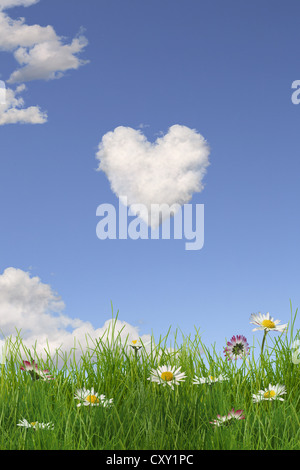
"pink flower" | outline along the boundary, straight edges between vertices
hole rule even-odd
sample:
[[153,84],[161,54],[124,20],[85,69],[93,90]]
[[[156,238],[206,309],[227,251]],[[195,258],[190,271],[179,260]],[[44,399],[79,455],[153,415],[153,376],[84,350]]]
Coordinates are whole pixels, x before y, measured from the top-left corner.
[[45,381],[48,380],[54,380],[54,378],[49,374],[49,370],[48,369],[40,370],[34,360],[33,360],[31,364],[29,361],[23,361],[24,367],[22,366],[19,368],[22,370],[28,371],[33,379],[41,379]]
[[237,410],[235,411],[233,407],[232,409],[228,414],[227,416],[222,416],[218,414],[217,417],[217,419],[212,422],[209,423],[213,424],[216,428],[216,426],[229,425],[234,421],[231,420],[240,420],[245,419],[245,416],[241,413],[243,413],[243,410]]
[[238,336],[233,336],[230,341],[227,342],[227,346],[225,347],[224,352],[225,358],[226,356],[228,360],[232,360],[234,359],[236,360],[250,354],[249,349],[249,345],[246,338],[245,337],[241,335],[236,335]]

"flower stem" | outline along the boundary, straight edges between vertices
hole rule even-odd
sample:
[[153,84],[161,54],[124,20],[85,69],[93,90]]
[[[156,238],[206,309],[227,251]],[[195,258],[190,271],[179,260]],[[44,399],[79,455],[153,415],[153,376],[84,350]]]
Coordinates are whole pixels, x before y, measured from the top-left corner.
[[267,333],[267,332],[266,328],[264,331],[264,335],[262,343],[261,352],[261,358],[262,356],[263,350],[266,337]]
[[261,365],[263,370],[263,374],[265,375],[264,370],[264,365],[263,350],[264,346],[267,333],[268,330],[266,329],[265,328],[264,333],[261,349],[261,353],[260,355]]

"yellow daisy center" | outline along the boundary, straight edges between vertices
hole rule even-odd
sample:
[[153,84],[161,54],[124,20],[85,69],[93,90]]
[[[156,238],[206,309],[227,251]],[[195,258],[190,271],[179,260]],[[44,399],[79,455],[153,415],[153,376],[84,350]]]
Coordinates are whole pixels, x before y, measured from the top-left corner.
[[36,422],[32,422],[30,423],[32,427],[33,426],[34,426],[38,423]]
[[90,402],[91,403],[99,403],[99,399],[94,395],[89,395],[86,397],[86,401]]
[[271,398],[275,396],[276,394],[274,390],[270,390],[264,393],[264,398]]
[[262,326],[266,327],[267,328],[275,328],[276,325],[275,324],[273,321],[265,319],[265,320],[262,321]]
[[169,371],[165,371],[167,372],[163,372],[161,375],[161,378],[166,381],[171,381],[173,378],[173,373]]
[[216,381],[216,377],[212,376],[209,376],[210,380],[214,381],[215,379]]
[[135,345],[137,342],[137,340],[134,340],[131,342]]

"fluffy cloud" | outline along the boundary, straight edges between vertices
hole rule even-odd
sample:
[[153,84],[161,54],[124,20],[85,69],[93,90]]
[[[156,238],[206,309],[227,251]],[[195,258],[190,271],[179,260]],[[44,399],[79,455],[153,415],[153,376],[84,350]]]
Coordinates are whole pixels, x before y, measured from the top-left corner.
[[29,49],[25,47],[19,47],[14,54],[15,58],[22,67],[12,73],[8,81],[9,83],[20,82],[25,82],[37,79],[42,79],[47,80],[61,78],[65,71],[78,68],[87,62],[78,58],[77,54],[81,52],[87,44],[86,38],[81,35],[74,39],[71,44],[67,45],[62,44],[61,40],[57,38],[53,40],[40,42]]
[[54,41],[58,39],[52,26],[43,27],[39,25],[27,25],[24,18],[20,18],[15,20],[11,18],[3,12],[0,11],[0,50],[11,52],[15,50],[17,51],[19,47],[24,48],[30,48],[41,42]]
[[47,121],[47,114],[41,111],[38,106],[24,107],[24,100],[18,95],[25,90],[24,82],[40,79],[47,80],[61,78],[67,70],[77,69],[89,61],[81,60],[78,56],[86,46],[89,41],[80,33],[67,45],[63,37],[58,36],[52,26],[26,25],[24,18],[13,19],[6,14],[4,10],[17,6],[29,7],[40,0],[0,0],[0,51],[12,52],[20,67],[11,73],[7,83],[21,83],[15,90],[6,89],[6,100],[3,99],[4,93],[0,88],[0,125],[20,123],[42,124]]
[[[5,338],[11,338],[15,340],[19,331],[24,345],[31,350],[32,355],[45,358],[45,348],[54,358],[56,349],[60,352],[60,356],[65,353],[69,353],[73,347],[77,345],[75,352],[76,361],[78,361],[87,348],[96,344],[95,340],[100,338],[104,341],[111,341],[111,335],[114,327],[114,337],[120,332],[120,338],[124,343],[126,338],[130,341],[139,337],[138,329],[124,321],[116,319],[107,320],[102,327],[96,328],[89,322],[77,318],[73,319],[63,314],[65,306],[63,301],[52,289],[48,284],[42,283],[39,277],[31,277],[29,273],[22,270],[11,267],[6,269],[0,277],[0,331]],[[150,340],[150,335],[144,335],[140,337],[144,343]],[[4,340],[0,340],[0,349],[4,344]],[[61,359],[60,366],[63,362]]]
[[24,109],[24,101],[22,97],[18,95],[26,89],[24,84],[17,87],[15,91],[9,88],[5,90],[5,98],[2,103],[0,99],[0,125],[20,123],[23,124],[41,124],[47,122],[47,115],[44,111],[43,113],[38,106],[31,106]]
[[80,59],[78,56],[86,46],[88,42],[86,38],[81,34],[74,38],[70,44],[65,44],[62,37],[58,36],[52,26],[29,25],[25,24],[24,17],[14,20],[4,13],[0,11],[0,50],[13,52],[15,59],[21,67],[13,72],[9,78],[7,83],[24,82],[39,79],[46,80],[60,78],[67,70],[76,69],[88,62]]
[[[140,212],[140,218],[155,228],[158,224],[148,216],[151,211],[151,204],[166,204],[170,206],[176,204],[180,206],[190,201],[194,192],[201,192],[203,188],[202,181],[209,163],[209,147],[204,138],[195,130],[182,125],[173,125],[163,137],[159,137],[154,143],[149,142],[140,130],[136,130],[129,127],[120,126],[104,135],[100,143],[96,157],[100,161],[98,169],[103,171],[110,182],[112,191],[122,200],[125,195],[129,207],[133,204],[143,204],[147,210]],[[170,216],[168,211],[165,216],[163,212],[161,221]],[[139,211],[132,210],[135,215]]]
[[2,10],[18,6],[22,6],[27,7],[39,2],[39,0],[0,0],[0,10]]

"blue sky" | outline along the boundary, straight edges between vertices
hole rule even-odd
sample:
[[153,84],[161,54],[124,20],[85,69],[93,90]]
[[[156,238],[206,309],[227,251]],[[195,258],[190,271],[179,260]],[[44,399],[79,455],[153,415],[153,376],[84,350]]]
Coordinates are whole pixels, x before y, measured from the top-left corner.
[[[195,325],[207,346],[214,343],[221,352],[227,339],[237,334],[244,334],[252,345],[253,334],[261,341],[260,332],[253,333],[249,320],[251,313],[268,313],[286,324],[290,318],[290,299],[294,310],[300,305],[299,282],[299,150],[300,107],[292,103],[292,81],[300,79],[298,53],[300,5],[298,1],[187,0],[109,0],[26,0],[4,0],[0,0],[3,9],[0,27],[0,77],[9,89],[24,100],[17,109],[33,107],[25,122],[7,122],[7,110],[0,109],[0,203],[1,222],[0,241],[0,271],[2,278],[7,268],[25,271],[58,294],[64,303],[61,314],[100,328],[111,316],[111,302],[120,319],[139,329],[140,336],[153,333],[156,338],[178,328],[193,338]],[[96,235],[96,208],[107,202],[118,208],[118,200],[105,173],[97,170],[96,153],[103,136],[121,126],[138,130],[152,143],[175,125],[185,126],[202,135],[210,146],[209,165],[203,179],[204,189],[194,194],[189,204],[205,204],[204,247],[197,251],[186,251],[184,240],[99,240]],[[5,298],[0,311],[0,328],[11,335],[11,325],[7,325],[7,316],[16,311],[16,323],[21,315],[36,335],[43,335],[43,329],[35,326],[46,311],[40,306],[30,318],[28,305],[35,305],[35,294],[31,292],[30,303],[11,270],[9,295],[5,296],[7,284],[3,278],[1,291]],[[75,59],[69,68],[56,67],[60,78],[43,75],[46,63],[38,64],[32,52],[36,44],[51,43],[57,52],[53,60],[66,53],[63,44],[70,44],[79,37],[78,51],[62,60]],[[38,25],[36,42],[9,45],[1,32],[10,19],[15,20],[25,17],[23,25]],[[24,53],[28,53],[26,74],[21,61]],[[22,299],[16,308],[14,293]],[[9,80],[18,69],[17,81]],[[47,322],[41,324],[47,333]]]

